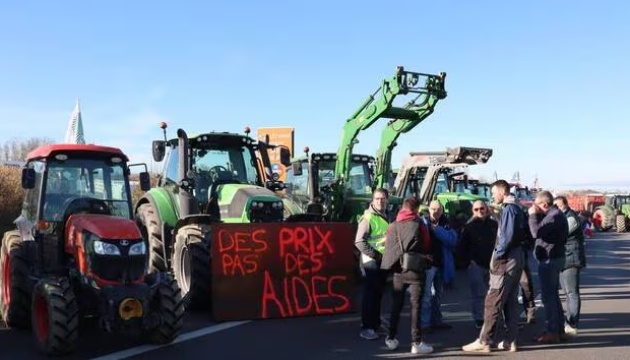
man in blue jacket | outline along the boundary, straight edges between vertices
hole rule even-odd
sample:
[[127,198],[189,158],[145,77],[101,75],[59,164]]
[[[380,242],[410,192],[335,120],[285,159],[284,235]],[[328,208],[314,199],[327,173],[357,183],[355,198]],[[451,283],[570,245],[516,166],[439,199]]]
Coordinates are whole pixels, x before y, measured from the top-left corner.
[[448,324],[444,323],[441,308],[441,301],[444,284],[451,282],[455,274],[454,252],[457,244],[457,232],[451,228],[448,220],[439,201],[435,200],[429,204],[429,215],[422,218],[429,229],[432,243],[432,249],[433,265],[430,269],[426,271],[426,278],[425,287],[422,299],[421,322],[423,329],[427,331],[453,328]]
[[462,348],[466,352],[480,352],[487,353],[491,351],[490,345],[495,335],[499,315],[504,312],[507,328],[504,338],[498,345],[498,349],[513,352],[517,351],[516,344],[518,329],[518,298],[519,282],[523,266],[523,252],[522,247],[526,234],[526,217],[520,206],[512,202],[505,201],[509,195],[510,187],[509,183],[504,180],[498,180],[493,184],[492,193],[495,203],[501,206],[500,213],[498,217],[499,223],[496,241],[490,264],[490,274],[489,289],[485,299],[484,310],[484,321],[478,339]]

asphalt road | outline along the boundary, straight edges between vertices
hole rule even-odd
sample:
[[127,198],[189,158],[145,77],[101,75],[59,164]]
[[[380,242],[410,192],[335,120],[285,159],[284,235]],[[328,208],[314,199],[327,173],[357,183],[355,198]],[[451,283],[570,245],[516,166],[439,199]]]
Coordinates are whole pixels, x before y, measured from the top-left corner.
[[[77,352],[69,359],[148,359],[155,360],[181,358],[190,359],[247,359],[267,357],[275,359],[354,359],[377,358],[389,359],[414,357],[409,353],[409,325],[408,314],[403,314],[400,330],[401,347],[393,353],[385,349],[383,338],[372,342],[359,339],[359,313],[330,317],[316,317],[217,324],[212,322],[207,314],[188,314],[184,334],[172,345],[160,347],[135,344],[130,340],[116,335],[104,334],[88,328],[84,329]],[[580,333],[572,342],[558,345],[539,345],[530,340],[543,328],[543,308],[538,309],[537,324],[524,326],[519,336],[519,353],[509,354],[511,358],[596,359],[630,359],[630,257],[630,234],[601,234],[596,238],[589,240],[587,247],[589,264],[582,277],[582,313]],[[469,293],[464,272],[457,277],[456,288],[445,292],[443,309],[446,321],[453,325],[453,329],[427,335],[427,341],[434,345],[435,353],[424,357],[443,358],[476,358],[460,351],[461,346],[475,339],[478,332],[472,325],[469,309]],[[34,359],[43,358],[34,348],[30,332],[16,331],[0,328],[0,359]],[[497,351],[489,356],[501,354]],[[387,314],[387,301],[384,309]]]

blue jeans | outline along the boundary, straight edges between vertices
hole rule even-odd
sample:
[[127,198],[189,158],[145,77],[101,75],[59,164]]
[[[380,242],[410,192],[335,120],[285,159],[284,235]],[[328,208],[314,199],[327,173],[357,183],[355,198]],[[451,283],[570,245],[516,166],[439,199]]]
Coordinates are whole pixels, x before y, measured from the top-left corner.
[[471,263],[467,270],[471,294],[471,310],[474,321],[483,321],[484,317],[484,303],[486,295],[488,291],[489,277],[489,269],[486,269],[474,263]]
[[441,269],[436,267],[432,267],[425,272],[426,276],[426,280],[422,298],[421,317],[421,326],[424,328],[434,325],[441,324],[443,321],[443,317],[441,311],[441,299],[443,291],[443,278]]
[[539,262],[538,271],[542,294],[542,301],[545,308],[546,320],[546,331],[551,334],[560,334],[564,332],[564,314],[559,295],[560,278],[560,273],[564,265],[565,259],[561,258],[544,260]]
[[560,277],[560,283],[567,300],[565,321],[570,326],[574,328],[578,327],[581,306],[581,302],[579,289],[580,277],[580,268],[576,267],[572,267],[562,270]]

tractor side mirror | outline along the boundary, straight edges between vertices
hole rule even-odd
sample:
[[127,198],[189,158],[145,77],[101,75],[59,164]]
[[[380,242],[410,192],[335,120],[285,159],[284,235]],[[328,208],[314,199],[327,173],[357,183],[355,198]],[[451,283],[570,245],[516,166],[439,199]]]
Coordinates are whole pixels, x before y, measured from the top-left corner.
[[295,176],[300,176],[303,174],[302,169],[302,165],[300,162],[296,162],[291,164],[294,177]]
[[139,178],[141,190],[146,191],[150,190],[151,188],[150,174],[147,172],[140,172],[139,174]]
[[24,189],[33,189],[35,186],[35,170],[32,168],[24,168],[22,171],[22,176],[21,181],[23,190]]
[[165,153],[166,142],[162,140],[156,140],[152,142],[152,152],[154,161],[159,162],[160,162],[164,159]]
[[280,149],[280,163],[285,166],[290,166],[291,164],[291,153],[289,149],[283,146],[281,146]]

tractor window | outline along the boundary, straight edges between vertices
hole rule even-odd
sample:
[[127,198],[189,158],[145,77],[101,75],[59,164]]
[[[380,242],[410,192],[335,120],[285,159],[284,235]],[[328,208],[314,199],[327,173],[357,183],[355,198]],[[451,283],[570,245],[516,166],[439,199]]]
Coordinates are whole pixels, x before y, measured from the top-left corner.
[[179,150],[177,146],[172,146],[167,160],[166,172],[165,177],[170,180],[177,183],[180,179],[179,180],[178,165],[178,156]]
[[442,171],[439,175],[438,179],[436,184],[434,193],[437,194],[448,192],[448,185],[447,174],[443,172]]
[[128,184],[124,163],[113,164],[101,159],[70,159],[63,161],[50,161],[46,174],[42,218],[47,221],[62,221],[65,209],[74,200],[78,198],[89,198],[103,200],[107,205],[113,215],[130,218],[130,204]]
[[34,188],[25,190],[25,194],[24,198],[22,215],[26,218],[33,223],[35,223],[37,216],[39,205],[39,200],[44,176],[45,166],[43,162],[38,160],[28,163],[27,167],[35,170],[35,184]]
[[349,183],[351,189],[354,194],[360,195],[371,194],[371,179],[369,171],[368,163],[358,162],[352,161],[351,163]]
[[318,164],[318,180],[320,188],[324,186],[329,185],[335,180],[335,176],[334,172],[335,168],[335,161],[320,161]]
[[222,149],[202,148],[193,149],[193,169],[200,178],[205,178],[211,183],[214,179],[231,180],[238,182],[256,184],[258,177],[255,160],[250,149],[246,147],[234,145],[230,147],[222,146]]
[[309,171],[307,162],[301,162],[302,174],[298,175],[298,176],[294,175],[292,167],[288,167],[286,170],[286,183],[292,185],[291,190],[291,194],[298,195],[309,196],[308,181],[308,175]]

